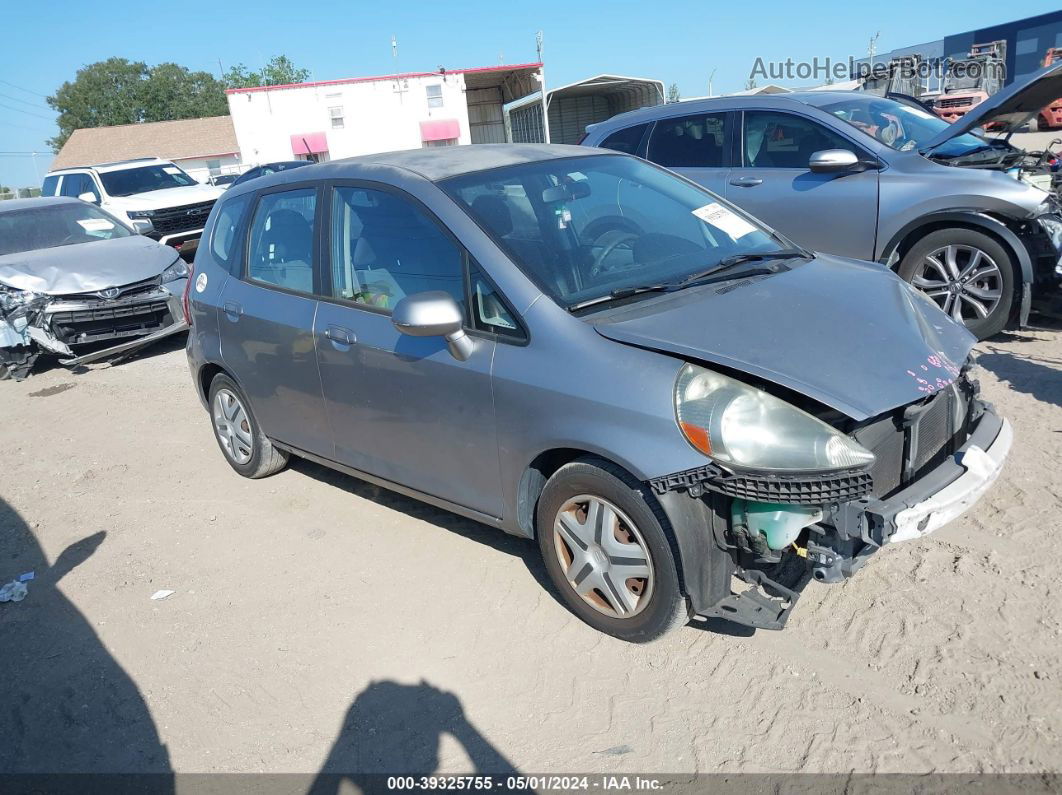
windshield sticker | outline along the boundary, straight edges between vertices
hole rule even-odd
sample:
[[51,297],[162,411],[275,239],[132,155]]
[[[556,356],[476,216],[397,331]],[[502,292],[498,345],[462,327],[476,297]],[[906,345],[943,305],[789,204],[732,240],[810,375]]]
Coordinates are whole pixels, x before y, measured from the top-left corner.
[[717,203],[712,203],[693,210],[692,214],[701,220],[719,229],[732,238],[736,240],[752,232],[756,231],[756,227],[724,206]]
[[168,167],[163,167],[164,172],[171,175],[177,175],[181,173],[180,169],[176,167],[170,166],[166,166]]
[[114,224],[105,219],[77,219],[77,223],[87,232],[103,232],[113,230]]

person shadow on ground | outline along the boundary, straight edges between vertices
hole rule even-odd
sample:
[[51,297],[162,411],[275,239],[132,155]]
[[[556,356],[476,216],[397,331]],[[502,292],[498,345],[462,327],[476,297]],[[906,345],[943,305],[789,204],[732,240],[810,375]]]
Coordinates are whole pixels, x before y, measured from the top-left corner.
[[440,741],[444,733],[454,738],[463,748],[473,766],[472,774],[514,775],[518,772],[512,763],[491,744],[466,717],[460,700],[453,694],[439,689],[424,681],[416,685],[404,685],[389,680],[372,683],[356,697],[346,715],[340,731],[327,758],[309,791],[313,795],[327,795],[345,790],[344,782],[352,782],[362,793],[386,791],[388,774],[417,778],[435,773],[440,765]]
[[106,648],[89,622],[57,586],[64,576],[91,557],[107,536],[100,531],[70,545],[50,565],[32,530],[13,508],[0,499],[0,585],[31,571],[36,576],[26,583],[28,593],[21,602],[0,603],[0,627],[4,664],[0,680],[0,774],[8,774],[124,773],[152,774],[145,781],[153,792],[173,792],[171,762],[143,696],[131,678]]

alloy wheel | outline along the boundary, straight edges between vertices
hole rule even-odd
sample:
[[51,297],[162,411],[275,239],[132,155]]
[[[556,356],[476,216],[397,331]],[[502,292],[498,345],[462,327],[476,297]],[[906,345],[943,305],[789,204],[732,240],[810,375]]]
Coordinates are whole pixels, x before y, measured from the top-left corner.
[[634,523],[615,505],[599,497],[580,494],[568,500],[557,514],[554,525],[554,544],[559,562],[570,586],[580,597],[597,611],[614,618],[629,618],[641,612],[650,602],[655,582],[653,566],[646,542]]
[[254,451],[254,443],[249,418],[238,397],[228,389],[219,389],[215,396],[213,403],[213,416],[216,433],[226,454],[237,464],[243,464],[250,460]]
[[912,279],[911,284],[934,300],[941,308],[955,320],[963,323],[988,317],[998,306],[1002,296],[1003,277],[998,264],[985,252],[970,245],[952,244],[937,249],[928,254],[918,266]]

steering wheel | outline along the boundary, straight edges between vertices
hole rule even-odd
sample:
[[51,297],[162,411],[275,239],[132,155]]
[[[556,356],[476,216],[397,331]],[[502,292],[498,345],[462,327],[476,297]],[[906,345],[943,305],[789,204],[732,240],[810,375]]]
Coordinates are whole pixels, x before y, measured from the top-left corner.
[[620,246],[638,239],[641,235],[622,229],[611,229],[606,231],[594,240],[593,246],[602,246],[601,251],[595,256],[589,272],[589,277],[595,277],[600,273],[607,258]]

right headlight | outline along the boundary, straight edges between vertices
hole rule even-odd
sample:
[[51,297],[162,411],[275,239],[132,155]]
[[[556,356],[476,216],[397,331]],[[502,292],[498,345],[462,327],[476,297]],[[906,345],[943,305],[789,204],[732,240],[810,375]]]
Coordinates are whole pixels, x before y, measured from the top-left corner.
[[874,461],[874,455],[849,437],[809,414],[767,393],[715,372],[687,363],[680,371],[675,384],[674,398],[677,421],[684,436],[695,449],[720,462],[752,469],[785,472],[835,470],[863,467]]

